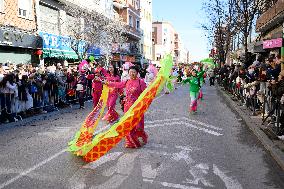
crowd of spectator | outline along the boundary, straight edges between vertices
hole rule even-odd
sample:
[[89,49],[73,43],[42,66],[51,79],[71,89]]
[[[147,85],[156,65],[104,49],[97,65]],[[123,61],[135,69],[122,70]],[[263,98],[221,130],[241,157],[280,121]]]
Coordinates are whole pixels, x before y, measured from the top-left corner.
[[278,135],[284,135],[284,116],[283,112],[284,96],[284,70],[281,70],[281,58],[278,54],[277,56],[271,56],[266,59],[260,57],[249,66],[244,66],[240,64],[234,65],[222,65],[218,72],[219,78],[219,82],[223,87],[237,98],[241,100],[243,104],[252,109],[254,114],[262,113],[263,121],[270,119],[271,123],[277,122],[277,131],[276,131]]
[[[107,63],[103,60],[97,60],[97,62],[92,62],[87,59],[88,66],[84,68],[80,68],[80,64],[65,66],[65,64],[58,63],[49,66],[39,65],[35,67],[30,64],[11,64],[13,63],[0,64],[0,102],[1,100],[0,109],[0,122],[5,123],[17,121],[22,118],[32,116],[39,113],[45,113],[56,110],[61,107],[69,106],[71,103],[79,102],[80,108],[84,108],[84,101],[87,99],[92,99],[92,82],[96,70],[100,67],[105,67]],[[140,77],[144,79],[149,79],[149,74],[147,70],[148,65],[143,65],[140,69]],[[120,72],[122,76],[123,68],[119,68]]]
[[17,121],[23,117],[33,115],[37,113],[45,113],[49,111],[52,111],[58,107],[67,105],[76,98],[76,91],[74,88],[78,74],[77,66],[73,66],[66,67],[59,64],[48,66],[42,66],[34,67],[30,64],[21,65],[23,64],[14,65],[16,64],[2,64],[0,67],[0,86],[1,114],[0,119],[1,123],[12,122]]

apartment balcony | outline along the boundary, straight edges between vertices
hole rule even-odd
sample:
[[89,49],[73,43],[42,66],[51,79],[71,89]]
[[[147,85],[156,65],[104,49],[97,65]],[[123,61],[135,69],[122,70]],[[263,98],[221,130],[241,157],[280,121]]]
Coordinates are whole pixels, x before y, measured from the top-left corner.
[[126,32],[128,36],[137,40],[140,40],[142,36],[142,31],[139,29],[137,29],[128,25],[126,27]]
[[278,2],[270,8],[257,19],[256,27],[256,31],[259,32],[264,32],[268,30],[276,25],[280,23],[282,24],[283,23],[284,15],[284,0],[278,0]]

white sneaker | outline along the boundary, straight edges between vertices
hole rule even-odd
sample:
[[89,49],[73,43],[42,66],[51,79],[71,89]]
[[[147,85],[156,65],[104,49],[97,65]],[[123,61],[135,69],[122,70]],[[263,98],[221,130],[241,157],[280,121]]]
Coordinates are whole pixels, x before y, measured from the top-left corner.
[[280,136],[277,137],[281,140],[284,140],[284,135]]

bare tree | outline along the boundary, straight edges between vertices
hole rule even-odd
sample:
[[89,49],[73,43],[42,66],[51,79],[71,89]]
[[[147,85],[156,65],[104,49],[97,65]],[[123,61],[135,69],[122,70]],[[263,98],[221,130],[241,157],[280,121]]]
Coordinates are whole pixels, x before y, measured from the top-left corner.
[[202,24],[202,28],[207,32],[207,36],[211,44],[217,48],[217,61],[220,63],[224,63],[226,58],[228,54],[232,49],[232,41],[233,37],[238,31],[236,10],[233,5],[232,0],[224,1],[226,0],[213,0],[215,1],[205,2],[203,8],[206,14],[208,22]]
[[255,23],[257,17],[263,8],[263,6],[266,1],[260,0],[233,0],[238,16],[238,24],[241,34],[242,32],[243,38],[243,44],[245,52],[245,64],[249,64],[248,59],[248,44],[253,27]]
[[64,10],[66,11],[67,15],[66,29],[71,37],[71,46],[81,60],[91,45],[93,45],[101,49],[103,54],[110,55],[112,48],[113,43],[124,43],[127,39],[124,35],[126,31],[124,23],[119,20],[114,18],[112,19],[108,18],[102,14],[95,11],[91,11],[74,6],[69,5],[65,5]]
[[238,41],[241,41],[245,51],[245,63],[248,63],[248,43],[253,28],[256,20],[260,13],[266,9],[267,9],[267,6],[271,6],[271,0],[214,0],[204,4],[204,9],[207,15],[208,21],[207,23],[203,23],[202,27],[211,35],[207,35],[209,39],[212,44],[217,47],[219,59],[220,62],[224,62],[227,55],[232,49],[233,43],[233,39],[237,37]]

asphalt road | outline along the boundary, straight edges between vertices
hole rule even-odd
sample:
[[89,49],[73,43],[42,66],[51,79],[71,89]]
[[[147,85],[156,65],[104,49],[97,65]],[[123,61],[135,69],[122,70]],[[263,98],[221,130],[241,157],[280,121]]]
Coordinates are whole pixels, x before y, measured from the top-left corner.
[[[227,106],[217,92],[215,88],[206,86],[204,90],[205,95],[204,100],[199,105],[198,113],[194,115],[188,114],[189,95],[187,86],[182,86],[169,95],[161,95],[153,102],[145,117],[145,126],[149,136],[149,143],[141,149],[124,149],[124,140],[109,153],[96,162],[87,164],[80,158],[66,152],[67,144],[78,129],[91,108],[90,102],[85,110],[78,110],[77,106],[48,114],[42,115],[12,124],[0,125],[0,188],[23,189],[71,188],[78,189],[117,188],[126,189],[146,188],[209,189],[213,188],[220,189],[284,189],[284,173],[252,133],[244,124]],[[100,127],[106,125],[102,123]]]

